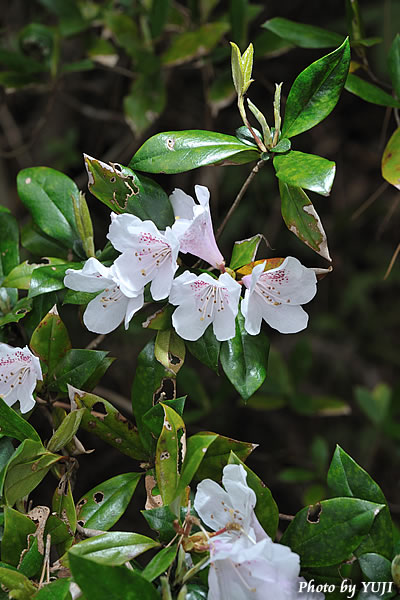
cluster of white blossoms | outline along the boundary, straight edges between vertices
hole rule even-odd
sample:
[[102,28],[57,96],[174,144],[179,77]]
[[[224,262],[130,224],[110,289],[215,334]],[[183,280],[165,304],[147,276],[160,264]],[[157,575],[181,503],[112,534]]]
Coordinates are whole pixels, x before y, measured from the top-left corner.
[[[151,220],[144,221],[130,214],[111,215],[111,223],[107,237],[120,254],[111,267],[105,267],[95,258],[90,258],[81,270],[67,269],[64,281],[66,287],[79,291],[99,293],[87,306],[83,319],[86,326],[92,332],[104,334],[111,332],[123,322],[126,329],[133,316],[144,305],[144,288],[149,282],[151,296],[156,301],[168,298],[169,302],[177,307],[172,316],[173,327],[183,339],[194,341],[200,338],[211,323],[217,340],[224,341],[235,336],[235,323],[243,284],[247,288],[241,306],[247,332],[253,336],[259,333],[263,319],[272,327],[283,333],[295,333],[307,327],[308,316],[301,306],[311,300],[316,292],[316,276],[314,270],[305,267],[295,258],[289,257],[277,268],[264,271],[265,263],[258,265],[239,283],[225,271],[225,262],[215,240],[209,205],[209,192],[207,187],[196,185],[195,190],[198,202],[178,188],[169,196],[175,216],[175,224],[160,232]],[[217,279],[207,273],[196,275],[187,270],[174,279],[178,266],[178,252],[194,254],[222,273]]]
[[195,509],[204,524],[216,533],[210,535],[208,542],[210,554],[210,566],[208,580],[209,587],[208,600],[324,600],[324,594],[300,591],[300,583],[306,581],[299,576],[300,568],[300,557],[288,547],[272,541],[260,524],[255,514],[256,496],[254,492],[247,484],[247,474],[242,465],[228,465],[224,467],[222,481],[224,489],[214,481],[205,478],[198,486],[194,502]]
[[38,380],[42,380],[42,373],[39,358],[32,354],[27,345],[23,348],[10,346],[5,343],[0,343],[0,396],[8,406],[11,406],[19,400],[21,413],[25,413],[31,410],[35,404],[35,400],[33,394]]

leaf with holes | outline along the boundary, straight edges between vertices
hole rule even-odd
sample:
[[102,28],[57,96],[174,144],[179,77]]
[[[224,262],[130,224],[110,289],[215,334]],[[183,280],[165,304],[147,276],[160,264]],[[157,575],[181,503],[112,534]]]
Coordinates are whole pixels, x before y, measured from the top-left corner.
[[92,560],[99,564],[114,566],[121,565],[145,552],[150,549],[158,547],[159,543],[148,537],[137,533],[112,531],[86,539],[74,545],[68,552],[68,558],[64,557],[63,562],[65,564],[72,554],[75,557],[84,557]]
[[282,537],[281,542],[300,555],[302,567],[320,567],[334,565],[348,559],[359,546],[368,534],[376,518],[385,505],[356,498],[334,498],[329,500],[325,500],[315,505],[316,515],[309,511],[311,507],[306,507],[299,512],[291,522]]
[[129,163],[129,167],[136,170],[154,173],[164,173],[169,174],[185,172],[202,166],[218,164],[242,164],[258,160],[259,152],[250,149],[248,145],[240,142],[236,137],[219,133],[199,130],[188,130],[186,131],[172,131],[160,133],[148,139],[139,149]]
[[383,178],[395,187],[400,190],[400,126],[394,132],[388,142],[383,153],[381,166]]
[[181,469],[184,459],[186,430],[184,422],[178,413],[166,405],[161,403],[164,411],[164,421],[162,430],[157,442],[155,465],[157,482],[158,487],[164,504],[169,504],[176,498],[181,473]]
[[130,422],[108,401],[96,395],[79,390],[70,386],[69,391],[70,400],[75,402],[79,408],[85,408],[86,410],[82,417],[81,426],[87,431],[91,432],[107,443],[116,448],[122,453],[137,460],[146,460],[148,455],[140,440],[137,428]]
[[304,153],[296,151],[290,151],[289,153],[275,156],[273,163],[279,180],[290,185],[307,189],[325,196],[329,195],[332,187],[336,169],[335,163],[319,156]]
[[21,416],[14,410],[6,404],[4,400],[0,397],[0,424],[1,422],[0,430],[1,434],[7,436],[18,439],[19,441],[23,441],[25,439],[29,439],[40,442],[40,437],[34,428]]
[[76,529],[77,517],[73,495],[70,481],[67,474],[64,474],[61,478],[54,492],[52,500],[52,516],[58,516],[68,528],[70,534],[71,542]]
[[247,333],[244,326],[244,318],[239,310],[236,320],[236,330],[235,337],[222,343],[221,348],[220,358],[223,369],[228,378],[245,401],[258,389],[266,378],[267,372],[269,345],[267,337],[262,333],[257,336],[252,336]]
[[250,262],[254,261],[262,236],[261,234],[257,234],[251,238],[235,242],[230,263],[229,268],[235,270],[249,263]]
[[351,93],[370,103],[393,108],[400,108],[400,100],[398,100],[377,86],[363,79],[352,73],[350,73],[347,78],[345,86],[346,90]]
[[48,377],[50,377],[58,363],[63,359],[65,355],[71,348],[71,344],[67,330],[58,313],[56,305],[50,311],[39,324],[33,333],[30,342],[30,347],[36,355],[40,358],[42,365],[45,365],[44,371]]
[[67,386],[71,385],[77,388],[93,388],[101,378],[114,360],[113,358],[107,358],[108,352],[104,351],[81,349],[72,349],[67,352],[62,360],[57,365],[54,371],[52,379],[48,384],[49,391],[55,391],[59,390],[64,393],[67,392]]
[[26,316],[26,314],[30,312],[32,308],[32,301],[28,298],[24,297],[19,300],[13,307],[11,310],[2,316],[0,316],[0,327],[1,327],[9,323],[14,323],[18,322]]
[[174,222],[173,211],[168,196],[160,186],[150,178],[137,174],[129,168],[117,163],[105,163],[88,155],[84,155],[86,169],[88,174],[88,187],[92,194],[115,212],[119,214],[126,212],[134,215],[143,220],[152,220],[159,229],[164,229]]
[[292,232],[303,242],[327,260],[331,262],[327,242],[327,238],[320,219],[311,202],[307,195],[302,188],[290,185],[279,180],[279,187],[281,199],[281,206],[282,216],[288,229]]
[[[220,481],[222,477],[223,468],[228,464],[228,460],[232,452],[243,461],[255,450],[257,444],[239,441],[229,437],[223,436],[218,434],[216,438],[209,448],[204,458],[195,475],[195,480],[199,481],[206,478],[210,478],[216,481]],[[209,432],[201,432],[204,433],[211,433]]]
[[[143,421],[146,426],[152,433],[157,439],[161,432],[163,426],[164,420],[164,411],[162,405],[158,402],[143,416]],[[162,402],[171,408],[176,412],[177,412],[182,418],[185,404],[186,396],[184,396],[171,400]]]
[[186,349],[185,346],[185,342],[177,335],[173,329],[169,329],[167,330],[159,330],[156,337],[154,353],[155,353],[155,358],[168,370],[175,375],[178,373],[184,362]]
[[142,473],[126,473],[111,478],[96,486],[89,491],[81,498],[77,504],[78,518],[84,528],[101,530],[106,531],[114,525],[124,513],[131,499],[141,477]]
[[257,500],[255,508],[255,514],[260,523],[263,528],[272,539],[274,539],[277,531],[279,519],[279,512],[275,501],[269,489],[257,475],[232,451],[229,457],[228,464],[241,464],[246,471],[247,477],[247,484],[255,492]]

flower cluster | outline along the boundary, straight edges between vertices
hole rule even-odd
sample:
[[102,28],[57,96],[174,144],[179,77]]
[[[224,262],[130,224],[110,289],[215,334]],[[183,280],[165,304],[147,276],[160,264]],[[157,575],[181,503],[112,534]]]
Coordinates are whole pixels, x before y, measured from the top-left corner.
[[242,465],[228,465],[224,467],[222,480],[224,488],[210,479],[203,480],[198,486],[194,502],[195,509],[204,524],[215,532],[209,536],[210,566],[208,580],[209,587],[208,600],[247,600],[251,598],[255,600],[323,600],[324,594],[299,592],[300,584],[304,579],[299,577],[300,567],[300,557],[288,547],[272,541],[260,524],[255,514],[256,496],[254,492],[247,484],[247,474]]
[[[295,258],[288,256],[280,267],[265,271],[265,262],[256,266],[251,273],[238,282],[225,271],[225,262],[215,240],[209,205],[209,192],[206,187],[197,185],[195,190],[198,203],[180,189],[175,189],[170,198],[175,216],[175,224],[160,232],[152,221],[144,221],[130,214],[112,215],[108,237],[115,249],[121,253],[111,267],[106,267],[95,258],[90,258],[81,270],[68,269],[64,281],[65,286],[77,291],[100,292],[89,303],[84,314],[84,324],[92,332],[107,334],[124,322],[126,329],[133,316],[144,305],[144,287],[149,284],[152,298],[156,301],[168,298],[170,303],[177,307],[172,316],[173,327],[183,339],[194,341],[200,338],[211,323],[218,341],[230,340],[235,334],[235,323],[243,284],[246,290],[241,306],[247,332],[253,336],[259,333],[263,319],[272,327],[283,333],[295,333],[307,327],[308,315],[300,306],[312,299],[316,292],[316,276],[314,270],[305,267]],[[187,270],[174,279],[178,266],[177,259],[179,253],[189,253],[202,259],[221,272],[218,279],[207,273],[197,275]]]
[[36,386],[37,380],[42,380],[42,373],[39,358],[33,355],[27,346],[23,348],[17,347],[12,347],[5,343],[0,343],[0,396],[10,407],[19,400],[21,413],[25,413],[29,411],[34,407],[35,403],[33,392]]

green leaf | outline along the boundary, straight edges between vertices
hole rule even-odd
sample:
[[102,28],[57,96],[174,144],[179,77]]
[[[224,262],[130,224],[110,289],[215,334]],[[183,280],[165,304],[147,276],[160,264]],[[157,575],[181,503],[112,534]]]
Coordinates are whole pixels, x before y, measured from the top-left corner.
[[392,392],[388,385],[384,384],[377,384],[371,392],[365,388],[358,386],[355,389],[355,397],[360,407],[363,411],[371,420],[375,425],[379,426],[383,424],[388,417],[391,401]]
[[49,236],[62,243],[64,247],[73,249],[75,242],[79,240],[73,208],[72,198],[78,201],[79,191],[75,183],[63,173],[47,167],[34,167],[21,170],[17,177],[17,183],[18,193],[22,201],[31,213],[35,224]]
[[277,144],[276,146],[270,148],[269,151],[272,153],[277,153],[275,154],[283,153],[287,153],[291,148],[291,142],[290,140],[286,138],[282,138]]
[[135,135],[139,136],[154,123],[165,109],[167,97],[163,74],[157,71],[151,78],[148,74],[140,74],[131,86],[129,94],[123,98],[124,115],[129,125],[132,129]]
[[281,206],[282,216],[288,229],[292,232],[304,243],[330,262],[331,260],[327,243],[327,238],[320,219],[313,205],[307,195],[302,188],[290,185],[280,180],[279,185],[281,200]]
[[243,240],[235,242],[234,247],[232,253],[231,260],[229,268],[234,270],[239,268],[255,260],[255,258],[262,236],[261,234],[257,234],[250,238]]
[[177,552],[178,547],[175,543],[175,545],[168,547],[166,547],[159,551],[150,562],[149,562],[141,573],[142,577],[151,582],[166,571],[175,559]]
[[129,570],[125,567],[112,566],[99,563],[81,556],[77,556],[71,553],[70,558],[70,566],[74,580],[82,590],[86,598],[96,598],[96,600],[134,600],[160,600],[160,597],[154,586],[137,572]]
[[248,162],[255,161],[259,158],[259,152],[249,149],[248,145],[240,142],[236,137],[219,133],[199,130],[188,130],[186,131],[171,131],[158,134],[148,139],[139,149],[130,161],[129,167],[136,170],[155,173],[164,173],[169,174],[185,172],[205,165],[222,164],[243,164]]
[[234,85],[237,95],[243,95],[244,79],[244,75],[242,65],[241,57],[241,53],[239,48],[236,43],[230,41],[231,47],[231,65],[232,77]]
[[167,22],[169,10],[170,10],[170,0],[152,0],[151,10],[150,15],[150,27],[153,38],[157,38],[162,32]]
[[82,31],[88,27],[88,24],[84,18],[79,8],[79,4],[74,0],[64,1],[66,0],[39,0],[40,3],[59,18],[59,25],[60,31],[63,36],[67,36],[76,34]]
[[0,316],[0,327],[1,327],[9,323],[14,323],[19,321],[24,318],[27,313],[31,310],[32,305],[32,301],[25,297],[19,300],[13,307],[12,309],[3,316]]
[[29,290],[32,274],[35,269],[39,267],[57,264],[65,264],[64,260],[57,258],[46,258],[46,263],[31,263],[27,260],[18,265],[9,272],[3,283],[4,287],[13,287],[19,289]]
[[334,565],[348,559],[361,543],[370,530],[376,517],[385,506],[381,504],[377,504],[356,498],[334,498],[329,500],[325,500],[315,506],[317,514],[313,515],[311,507],[306,507],[300,511],[290,523],[283,536],[281,542],[300,555],[302,567],[320,567]]
[[248,466],[244,464],[236,454],[232,451],[230,454],[228,464],[241,464],[244,468],[247,474],[247,484],[255,492],[257,500],[255,508],[255,514],[261,525],[271,538],[274,539],[278,528],[279,514],[278,508],[269,489],[262,481]]
[[134,492],[141,477],[142,473],[125,473],[111,478],[96,486],[89,491],[81,498],[77,504],[77,515],[79,520],[85,528],[101,530],[106,531],[114,525],[124,513],[130,502]]
[[36,257],[50,256],[62,259],[62,262],[66,262],[68,258],[69,250],[46,234],[30,220],[25,225],[21,227],[21,245]]
[[[252,443],[239,441],[232,438],[223,436],[218,434],[216,438],[209,448],[195,475],[195,480],[199,481],[206,478],[210,478],[219,482],[222,478],[223,468],[227,465],[232,452],[239,460],[245,461],[249,455],[253,452],[257,445]],[[203,434],[212,432],[202,432]]]
[[129,168],[115,163],[107,164],[84,154],[85,164],[89,179],[88,186],[92,194],[115,212],[120,214],[126,212],[132,214],[144,220],[153,220],[158,228],[164,229],[174,222],[174,214],[168,196],[158,184],[144,175],[138,175]]
[[282,131],[282,137],[292,137],[310,129],[326,118],[337,104],[348,73],[350,61],[350,48],[348,38],[336,50],[313,63],[298,75],[290,90],[286,104],[285,115]]
[[90,389],[95,386],[98,381],[103,375],[114,359],[108,358],[108,352],[104,351],[81,349],[72,349],[67,352],[62,360],[57,365],[53,374],[53,378],[48,385],[49,390],[54,391],[59,390],[63,392],[67,392],[67,386],[71,385],[77,388],[86,388]]
[[162,506],[154,509],[142,510],[141,513],[146,520],[150,528],[157,532],[159,535],[159,541],[164,544],[169,542],[176,534],[176,532],[173,526],[173,522],[176,518],[176,516],[171,510],[169,506]]
[[[2,206],[0,206],[0,282],[19,263],[19,234],[18,225],[16,220],[9,210]],[[4,286],[8,288],[12,286]]]
[[221,343],[216,338],[211,325],[210,325],[202,336],[196,341],[185,341],[185,344],[190,353],[198,360],[210,368],[218,374],[218,365]]
[[27,439],[29,439],[40,442],[40,437],[34,428],[21,416],[13,409],[6,404],[4,400],[0,397],[0,433],[3,435],[18,439],[20,441]]
[[[11,457],[14,452],[14,447],[10,439],[6,437],[2,437],[0,440],[0,473],[7,463]],[[1,515],[0,520],[1,522]]]
[[[164,410],[161,404],[158,402],[144,415],[143,420],[146,426],[152,433],[157,439],[160,435],[162,429],[164,421]],[[184,409],[185,404],[186,396],[166,401],[163,403],[171,408],[176,412],[182,417]]]
[[10,568],[0,567],[0,579],[1,583],[9,592],[9,598],[14,598],[18,600],[29,600],[36,591],[37,589],[29,580],[26,576],[21,573]]
[[74,400],[79,408],[86,408],[81,423],[81,427],[88,431],[93,433],[113,447],[117,448],[120,452],[137,460],[146,460],[148,456],[140,440],[137,428],[130,422],[108,401],[98,396],[70,387],[69,390],[70,398]]
[[371,581],[378,581],[380,582],[392,580],[391,567],[391,561],[377,553],[367,553],[359,556],[358,560],[363,574]]
[[17,567],[21,559],[22,552],[28,548],[28,535],[36,533],[36,526],[29,517],[5,505],[4,510],[4,530],[1,545],[1,561]]
[[157,484],[164,504],[170,504],[177,496],[182,464],[184,458],[186,433],[185,429],[185,425],[181,417],[172,409],[161,402],[164,412],[164,421],[162,430],[157,442],[155,465]]
[[383,153],[381,166],[383,178],[400,190],[400,126],[394,132],[388,142]]
[[304,153],[296,151],[290,151],[289,153],[275,156],[273,163],[276,171],[276,176],[283,182],[292,186],[303,188],[316,192],[327,197],[330,193],[335,175],[335,163],[319,156]]
[[330,488],[338,495],[360,498],[383,505],[383,510],[380,511],[368,535],[361,545],[357,550],[357,555],[369,552],[377,552],[391,559],[393,548],[392,523],[389,511],[385,497],[380,488],[364,469],[363,469],[339,446],[337,446],[327,476],[327,481]]
[[132,388],[132,406],[141,441],[145,449],[148,451],[152,449],[154,440],[147,428],[143,426],[143,415],[156,404],[160,394],[164,392],[164,400],[172,400],[175,396],[175,382],[171,378],[170,374],[159,362],[154,355],[154,340],[151,340],[143,349],[138,356],[136,370]]
[[208,54],[217,44],[222,36],[229,30],[229,24],[222,22],[206,23],[195,31],[189,31],[179,34],[173,38],[171,45],[162,57],[163,64],[167,66],[179,65]]
[[398,99],[400,99],[400,35],[398,32],[392,43],[388,56],[388,66],[391,79],[393,87]]
[[68,414],[54,433],[47,444],[47,449],[51,452],[58,452],[70,442],[78,430],[83,416],[87,409],[83,408],[77,410],[73,410]]
[[186,349],[185,348],[185,342],[175,333],[174,329],[169,329],[167,330],[159,330],[156,337],[154,353],[155,353],[155,358],[168,370],[175,375],[178,373],[184,362]]
[[66,269],[81,269],[84,263],[72,262],[71,263],[52,265],[36,268],[32,274],[28,296],[30,298],[32,298],[42,294],[64,289],[64,280]]
[[47,584],[32,597],[33,600],[70,600],[71,596],[69,592],[70,582],[69,578],[62,578],[51,582]]
[[201,432],[189,437],[187,441],[186,452],[183,463],[178,486],[175,494],[178,495],[184,492],[186,486],[189,485],[207,455],[209,448],[218,439],[218,434],[210,432]]
[[344,36],[322,28],[306,24],[300,23],[285,18],[277,17],[265,22],[262,26],[276,35],[302,48],[315,48],[336,47],[342,43]]
[[377,86],[369,82],[364,80],[352,73],[350,73],[347,78],[345,85],[346,90],[368,102],[379,105],[396,108],[400,108],[400,100],[397,100],[392,96]]
[[71,344],[67,330],[58,313],[56,304],[39,324],[33,333],[30,342],[30,346],[33,351],[47,367],[47,377],[51,376],[55,368],[65,355],[71,348]]
[[176,307],[169,304],[166,305],[151,315],[142,323],[142,327],[159,331],[162,330],[168,330],[171,326],[171,316]]
[[[72,539],[76,529],[77,517],[74,500],[72,492],[71,484],[68,473],[67,471],[61,478],[54,492],[52,500],[52,516],[61,518],[62,524],[67,525],[66,540]],[[52,543],[54,543],[54,531],[51,531],[52,538]],[[46,530],[45,530],[45,535],[51,532]],[[46,524],[46,528],[49,524],[49,519]]]
[[94,561],[98,564],[117,566],[121,565],[148,550],[159,546],[159,543],[148,537],[136,533],[112,531],[93,537],[88,538],[74,545],[68,552],[68,559],[72,566],[71,557],[84,557]]
[[239,310],[236,321],[236,332],[235,337],[230,340],[223,342],[221,348],[220,358],[223,369],[228,378],[245,401],[262,385],[267,373],[269,343],[267,338],[262,332],[257,336],[252,336],[247,333],[244,327],[244,318]]

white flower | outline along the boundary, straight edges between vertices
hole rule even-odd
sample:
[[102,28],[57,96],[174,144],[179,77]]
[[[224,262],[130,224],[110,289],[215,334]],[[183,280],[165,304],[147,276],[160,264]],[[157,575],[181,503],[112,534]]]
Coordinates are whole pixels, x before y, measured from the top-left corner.
[[36,386],[37,380],[42,380],[42,373],[39,358],[33,355],[27,346],[23,348],[17,347],[12,347],[5,343],[0,343],[0,395],[8,406],[12,406],[15,402],[19,401],[21,413],[25,413],[29,411],[34,407],[35,403],[33,392]]
[[310,598],[323,600],[324,594],[315,594],[299,593],[299,583],[304,580],[299,577],[300,567],[300,557],[288,547],[273,542],[262,528],[254,513],[256,498],[254,491],[248,487],[246,480],[247,474],[242,465],[227,465],[223,471],[223,488],[213,481],[208,479],[202,481],[198,486],[194,502],[195,509],[204,523],[217,533],[209,538],[210,559],[208,600],[306,600]]
[[174,280],[169,298],[170,303],[178,306],[172,316],[172,324],[178,334],[184,339],[194,341],[200,338],[212,322],[215,336],[220,341],[227,340],[235,336],[235,320],[238,310],[238,304],[241,291],[241,287],[227,272],[220,275],[218,281],[206,273],[198,276],[187,271]]
[[114,264],[116,274],[121,282],[121,290],[127,295],[141,292],[147,283],[151,281],[150,291],[154,300],[160,300],[167,297],[170,291],[173,278],[178,266],[176,261],[179,250],[179,243],[169,226],[164,233],[160,232],[152,221],[144,221],[130,214],[112,215],[112,220],[107,237],[118,251],[122,252],[121,256],[117,258]]
[[114,265],[110,268],[106,267],[95,258],[89,258],[82,270],[67,269],[63,285],[76,291],[91,292],[101,292],[89,302],[83,317],[84,323],[88,330],[97,333],[106,334],[116,329],[124,320],[126,329],[134,314],[143,306],[144,301],[143,290],[137,293],[131,290],[125,291],[124,281],[117,275]]
[[260,331],[262,318],[272,327],[283,333],[296,333],[306,328],[308,321],[308,314],[299,306],[310,301],[316,295],[316,275],[313,269],[304,267],[295,257],[287,257],[279,267],[264,272],[265,262],[256,266],[250,275],[243,276],[242,280],[247,289],[241,305],[241,311],[245,319],[245,330],[252,335],[257,335]]
[[195,185],[195,191],[199,204],[196,204],[192,197],[188,195],[179,189],[175,189],[170,196],[170,200],[173,207],[176,221],[172,227],[174,233],[179,240],[180,244],[180,250],[183,254],[188,252],[206,261],[215,268],[220,269],[224,266],[224,259],[217,245],[214,234],[209,205],[210,192],[205,186]]

